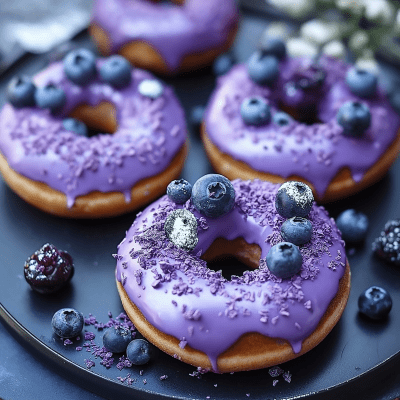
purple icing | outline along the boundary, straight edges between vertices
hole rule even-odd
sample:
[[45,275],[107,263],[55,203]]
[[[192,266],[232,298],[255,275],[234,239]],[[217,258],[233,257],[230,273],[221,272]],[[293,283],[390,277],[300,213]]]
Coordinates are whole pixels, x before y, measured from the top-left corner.
[[[340,279],[344,274],[346,259],[344,245],[337,227],[324,208],[314,204],[309,217],[313,225],[313,233],[310,242],[301,247],[303,262],[301,271],[289,280],[278,279],[270,273],[265,263],[265,257],[271,247],[281,241],[280,228],[284,220],[275,210],[275,197],[279,186],[268,182],[235,180],[233,184],[236,192],[235,206],[228,214],[216,219],[207,219],[195,210],[190,200],[184,205],[177,205],[164,196],[139,214],[118,248],[116,275],[129,296],[142,312],[148,321],[162,331],[170,334],[194,348],[204,352],[209,357],[214,371],[218,371],[216,358],[246,332],[258,332],[267,336],[286,339],[296,353],[300,352],[303,340],[313,332],[337,292]],[[231,240],[242,236],[248,243],[258,244],[261,249],[261,258],[258,269],[247,271],[241,276],[225,279],[220,273],[209,269],[200,257],[218,236]],[[182,207],[187,208],[194,213],[198,221],[198,243],[194,250],[188,253],[169,242],[164,234],[164,222],[171,211]],[[156,278],[157,286],[151,285]]]
[[[186,136],[186,125],[183,111],[172,89],[165,86],[162,95],[155,100],[142,96],[138,91],[138,85],[145,79],[154,79],[150,73],[137,69],[132,69],[132,80],[129,86],[123,89],[117,90],[98,79],[83,87],[75,85],[66,78],[61,63],[55,63],[35,77],[34,81],[37,86],[43,86],[51,82],[63,88],[66,93],[67,101],[61,113],[55,117],[49,111],[36,108],[15,109],[11,104],[6,104],[0,114],[0,150],[11,168],[26,177],[34,180],[43,182],[66,195],[68,207],[72,207],[76,197],[87,194],[93,191],[108,192],[118,191],[123,193],[129,203],[132,186],[141,180],[162,172],[184,144]],[[84,137],[65,130],[61,121],[80,104],[97,105],[102,102],[109,102],[115,106],[118,127],[115,133]],[[98,69],[105,60],[100,58],[97,62]]]
[[133,41],[142,41],[147,43],[157,50],[164,60],[171,71],[176,70],[186,55],[200,52],[224,45],[233,26],[237,23],[238,17],[237,7],[234,0],[186,0],[182,6],[162,2],[158,4],[148,0],[96,0],[92,17],[92,22],[103,28],[107,33],[111,42],[111,52],[115,53],[124,45]]
[[[296,90],[292,83],[298,79],[299,70],[302,76],[307,76],[307,70],[312,68],[312,60],[304,58],[288,58],[280,63],[280,76],[272,88],[260,86],[250,80],[245,64],[237,65],[225,76],[219,78],[217,86],[205,114],[206,130],[211,141],[223,152],[240,161],[244,162],[257,171],[281,176],[287,178],[293,175],[303,177],[313,184],[319,196],[323,195],[331,181],[342,168],[348,167],[355,182],[359,182],[370,167],[375,164],[397,136],[397,132],[400,126],[400,118],[391,107],[383,91],[378,89],[376,95],[369,99],[360,99],[351,92],[343,79],[349,66],[342,61],[322,56],[319,62],[321,67],[326,71],[326,78],[320,87],[310,90]],[[257,95],[265,97],[270,104],[272,115],[283,106],[296,109],[300,112],[317,107],[317,118],[322,122],[309,125],[296,121],[280,128],[272,122],[266,125],[258,127],[245,125],[240,115],[240,105],[244,98]],[[347,101],[360,101],[369,105],[372,120],[370,127],[360,139],[342,136],[342,127],[336,122],[336,114],[341,105]]]

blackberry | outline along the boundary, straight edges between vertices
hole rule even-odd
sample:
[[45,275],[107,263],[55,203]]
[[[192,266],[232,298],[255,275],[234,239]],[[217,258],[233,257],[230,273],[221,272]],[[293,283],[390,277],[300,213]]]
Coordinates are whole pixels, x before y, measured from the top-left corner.
[[378,238],[376,238],[372,245],[372,249],[377,256],[383,259],[388,262],[392,263],[396,265],[400,265],[400,218],[395,220],[389,220],[385,225],[384,229]]
[[66,252],[57,250],[57,249],[54,245],[47,243],[27,259],[24,266],[24,275],[26,280],[35,291],[45,294],[55,292],[62,288],[72,277],[74,273],[74,269],[72,257]]

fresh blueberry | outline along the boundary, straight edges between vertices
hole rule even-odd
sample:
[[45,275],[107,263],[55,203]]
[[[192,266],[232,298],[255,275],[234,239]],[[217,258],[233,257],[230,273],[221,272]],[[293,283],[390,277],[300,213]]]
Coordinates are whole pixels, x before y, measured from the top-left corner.
[[388,292],[384,289],[380,287],[376,286],[372,286],[366,290],[359,296],[358,303],[359,311],[363,314],[367,316],[372,319],[377,320],[385,318],[389,313],[392,307],[392,301],[391,297]]
[[279,126],[286,126],[290,124],[293,120],[291,116],[284,112],[276,112],[273,116],[272,118],[274,123]]
[[64,286],[70,281],[74,273],[74,267],[72,257],[66,252],[58,250],[54,245],[47,243],[27,259],[24,265],[24,275],[26,280],[34,291],[44,294],[56,292]]
[[224,176],[217,174],[207,174],[197,180],[193,186],[192,193],[192,201],[195,208],[201,213],[207,217],[212,218],[217,218],[229,212],[233,208],[235,200],[235,191],[230,181]]
[[192,186],[189,182],[184,179],[179,179],[171,182],[167,187],[167,194],[170,199],[174,202],[178,204],[183,204],[188,200],[190,199],[192,191]]
[[301,182],[293,181],[289,181],[282,184],[278,190],[275,203],[277,212],[282,216],[286,218],[291,218],[296,216],[301,217],[307,217],[312,207],[314,200],[313,194],[309,186]]
[[81,136],[88,136],[88,130],[86,125],[82,122],[76,119],[72,118],[65,118],[67,119],[63,119],[62,124],[64,128],[68,131],[70,131],[75,133]]
[[202,123],[205,111],[205,107],[201,105],[197,105],[192,108],[190,112],[190,122],[194,127],[198,128],[201,124]]
[[250,97],[243,100],[240,111],[243,121],[248,125],[260,126],[269,123],[271,116],[270,108],[264,98],[258,97]]
[[215,59],[215,60],[212,67],[214,75],[219,76],[226,74],[232,67],[234,64],[234,60],[231,54],[229,53],[224,53]]
[[15,108],[31,107],[35,106],[35,94],[36,88],[34,84],[30,78],[25,76],[17,76],[12,79],[8,85],[7,90],[7,99]]
[[129,85],[131,81],[132,77],[131,70],[132,68],[130,64],[127,59],[119,55],[115,55],[110,57],[104,62],[100,68],[99,73],[102,80],[108,83],[112,86],[116,88],[123,88]]
[[35,92],[35,99],[36,103],[39,108],[48,108],[53,113],[57,113],[62,109],[66,102],[66,95],[63,89],[58,87],[51,83],[44,87],[38,88]]
[[400,265],[400,219],[394,220],[389,220],[385,225],[384,229],[378,238],[376,238],[372,245],[372,249],[377,256],[388,262],[396,265]]
[[311,222],[307,219],[302,217],[292,217],[284,222],[281,227],[281,233],[283,240],[294,244],[298,246],[307,243],[311,239],[312,233],[312,226]]
[[155,353],[155,349],[153,345],[152,345],[147,341],[143,339],[133,339],[129,344],[126,350],[127,357],[132,364],[137,365],[142,365],[146,364],[153,358]]
[[64,71],[67,77],[74,83],[78,85],[83,86],[88,84],[95,78],[97,74],[96,65],[96,58],[94,54],[90,51],[86,49],[77,49],[67,54],[67,55],[64,59]]
[[112,326],[106,330],[103,336],[103,344],[106,349],[113,353],[122,353],[126,351],[128,345],[132,340],[132,334],[130,328],[125,328],[121,326]]
[[279,65],[278,60],[275,56],[267,54],[261,51],[256,51],[250,58],[248,62],[248,73],[251,79],[258,84],[263,85],[271,85],[277,78],[279,74]]
[[198,226],[197,221],[195,217],[189,210],[185,209],[176,209],[169,214],[165,222],[164,226],[164,230],[167,237],[172,243],[186,251],[190,251],[194,249],[198,242],[198,238],[197,231]]
[[357,96],[364,98],[372,97],[376,93],[377,87],[377,76],[374,74],[366,70],[354,67],[348,70],[345,80],[351,92]]
[[346,136],[351,136],[353,137],[360,136],[369,128],[371,121],[371,114],[369,108],[366,104],[359,102],[355,101],[351,101],[343,104],[338,111],[337,116],[337,120],[339,124],[343,127],[343,134]]
[[360,242],[364,240],[367,232],[368,226],[369,221],[367,216],[363,212],[358,212],[353,209],[349,209],[344,211],[336,218],[336,222],[337,226],[341,232],[343,240],[347,242]]
[[271,248],[267,254],[266,259],[266,263],[268,268],[272,274],[279,278],[285,279],[291,277],[301,270],[302,262],[302,256],[298,247],[292,243],[288,242],[282,242],[275,245]]
[[147,97],[151,99],[156,99],[162,95],[164,90],[162,85],[158,80],[154,79],[143,79],[138,86],[138,90],[141,95]]
[[77,336],[82,331],[84,323],[84,318],[82,314],[75,309],[71,308],[64,308],[57,311],[53,316],[51,324],[54,331],[59,337],[64,338],[73,338]]
[[284,41],[278,38],[274,38],[263,35],[258,46],[263,53],[275,56],[278,60],[283,60],[286,56],[286,45]]

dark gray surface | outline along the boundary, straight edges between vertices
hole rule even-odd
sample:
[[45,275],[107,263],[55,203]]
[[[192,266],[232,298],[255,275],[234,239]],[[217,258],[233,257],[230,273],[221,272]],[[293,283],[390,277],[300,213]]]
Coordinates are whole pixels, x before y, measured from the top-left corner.
[[[90,357],[89,353],[75,351],[76,344],[67,347],[51,333],[50,320],[54,312],[63,306],[73,306],[87,316],[91,313],[101,322],[107,322],[109,311],[116,317],[122,309],[114,281],[115,263],[111,255],[134,219],[134,213],[121,217],[99,221],[79,221],[65,220],[44,214],[23,202],[0,180],[0,302],[3,307],[0,311],[2,323],[0,327],[0,397],[7,399],[44,398],[68,399],[72,398],[97,399],[87,389],[107,398],[121,398],[122,395],[137,399],[152,399],[161,396],[191,399],[218,398],[247,399],[290,398],[307,395],[311,398],[334,399],[341,398],[392,399],[400,393],[400,289],[400,270],[385,264],[371,256],[371,244],[387,220],[399,216],[400,166],[398,161],[382,181],[357,196],[327,207],[333,217],[350,206],[363,211],[370,217],[371,225],[365,245],[349,251],[349,259],[352,269],[352,288],[348,305],[341,320],[325,340],[307,354],[280,367],[292,374],[292,383],[287,383],[281,378],[276,386],[266,370],[223,375],[205,374],[200,379],[188,375],[196,369],[163,354],[143,369],[143,376],[138,368],[126,369],[120,372],[114,367],[107,369],[91,356],[97,365],[89,371],[85,367],[84,359]],[[75,260],[76,273],[70,286],[57,295],[41,296],[31,291],[22,276],[24,260],[46,242],[51,242],[60,248],[69,251]],[[392,294],[394,304],[389,320],[382,322],[372,322],[360,317],[357,311],[357,299],[360,292],[372,284],[383,286]],[[187,114],[194,105],[206,103],[215,83],[210,71],[171,80]],[[253,16],[244,19],[233,51],[239,60],[245,60],[254,48],[266,22]],[[190,153],[182,176],[192,182],[211,169],[206,159],[197,131],[190,129]],[[31,73],[43,67],[45,57],[31,57],[22,61],[15,70]],[[129,374],[138,380],[131,386],[118,383],[117,377]],[[0,97],[3,93],[4,86],[12,74],[6,74],[0,83]],[[87,36],[83,35],[78,40],[90,46]],[[101,345],[101,333],[97,333],[96,343]],[[160,376],[167,374],[169,379],[161,381]]]

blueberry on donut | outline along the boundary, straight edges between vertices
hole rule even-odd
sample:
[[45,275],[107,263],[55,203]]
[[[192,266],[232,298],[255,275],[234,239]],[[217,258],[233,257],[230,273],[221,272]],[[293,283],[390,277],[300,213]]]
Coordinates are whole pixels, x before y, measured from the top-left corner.
[[318,60],[308,57],[290,57],[286,52],[284,43],[276,40],[266,43],[252,55],[247,63],[235,65],[227,74],[218,78],[216,87],[204,114],[202,129],[202,136],[207,154],[215,171],[232,179],[260,179],[278,183],[290,180],[302,181],[310,186],[317,201],[328,202],[344,198],[356,193],[379,180],[388,170],[398,155],[400,144],[398,132],[400,127],[400,117],[393,109],[384,91],[378,84],[377,76],[371,72],[352,66],[340,60],[323,55]]
[[106,56],[117,53],[125,56],[133,65],[164,75],[174,75],[178,73],[192,71],[212,64],[215,58],[229,49],[235,37],[238,25],[238,10],[235,0],[191,0],[173,1],[127,0],[96,0],[94,4],[90,32],[101,53]]
[[[123,306],[135,326],[146,339],[165,352],[189,364],[216,372],[230,372],[257,369],[279,364],[301,355],[313,348],[331,331],[343,312],[350,291],[350,272],[340,232],[324,208],[312,202],[306,217],[292,217],[301,220],[302,227],[289,228],[287,240],[282,237],[283,226],[288,219],[279,214],[276,208],[276,199],[280,185],[258,180],[248,181],[236,180],[232,182],[219,174],[209,174],[194,183],[191,197],[183,204],[165,195],[144,210],[135,220],[118,247],[116,273],[117,285]],[[224,271],[211,269],[207,262],[227,256],[234,256],[250,268],[242,274],[224,278]],[[221,194],[222,204],[229,204],[210,214],[209,195],[217,192]],[[204,203],[201,207],[195,206],[199,195]],[[301,242],[292,243],[300,237]]]
[[185,159],[186,149],[186,125],[183,110],[172,89],[145,71],[133,67],[121,56],[117,55],[106,59],[98,58],[87,49],[77,49],[66,55],[63,61],[53,63],[32,78],[18,77],[11,81],[7,90],[8,101],[0,112],[0,170],[9,186],[21,197],[29,203],[51,214],[74,218],[97,218],[118,215],[144,206],[164,193],[169,182],[179,176]]

